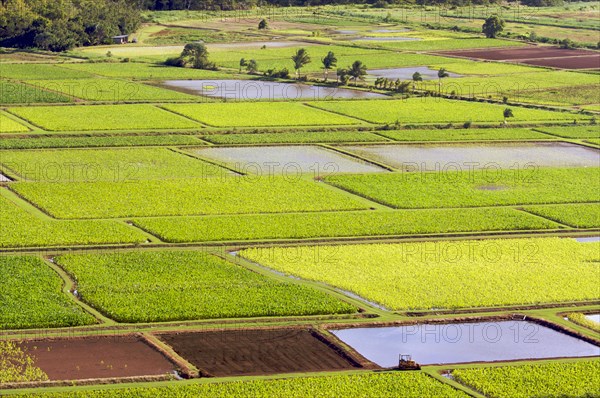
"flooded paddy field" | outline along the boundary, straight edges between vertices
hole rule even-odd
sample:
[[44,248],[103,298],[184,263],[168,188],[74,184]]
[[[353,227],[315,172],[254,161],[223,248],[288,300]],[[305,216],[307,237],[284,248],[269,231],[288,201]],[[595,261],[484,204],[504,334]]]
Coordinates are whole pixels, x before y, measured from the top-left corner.
[[382,172],[387,170],[375,165],[334,151],[315,146],[299,146],[259,146],[237,147],[211,147],[194,149],[194,152],[204,158],[224,163],[242,172],[263,175],[282,175],[313,174],[317,176],[323,176],[339,173]]
[[462,169],[496,167],[507,168],[515,165],[535,167],[598,167],[600,163],[600,152],[596,149],[568,143],[539,143],[476,144],[412,145],[383,145],[345,146],[340,148],[365,158],[386,164],[399,169],[418,171],[438,170],[444,167],[452,167]]
[[344,88],[320,86],[303,84],[253,80],[169,80],[162,83],[163,87],[175,89],[191,94],[205,96],[213,98],[222,98],[231,100],[246,101],[294,100],[304,99],[311,100],[334,99],[365,98],[385,98],[385,95],[364,91]]
[[569,357],[590,357],[600,355],[600,347],[533,322],[521,321],[499,321],[489,322],[442,324],[428,324],[388,327],[357,328],[334,330],[330,331],[340,340],[377,365],[388,368],[397,366],[400,354],[411,355],[413,360],[422,365],[480,362]]

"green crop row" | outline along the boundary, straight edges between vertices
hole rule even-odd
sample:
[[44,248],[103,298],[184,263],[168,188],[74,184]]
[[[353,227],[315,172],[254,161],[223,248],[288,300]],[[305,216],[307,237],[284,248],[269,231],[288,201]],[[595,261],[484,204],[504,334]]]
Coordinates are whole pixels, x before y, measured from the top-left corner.
[[0,290],[2,294],[2,306],[0,306],[0,329],[43,328],[85,325],[94,323],[95,319],[66,297],[62,290],[63,280],[39,258],[32,256],[7,256],[0,258]]
[[99,218],[186,215],[264,213],[369,209],[369,204],[331,189],[321,183],[298,179],[291,179],[280,177],[237,177],[154,180],[140,180],[124,182],[75,182],[71,183],[17,182],[11,184],[11,188],[56,217],[61,218]]
[[21,83],[0,80],[0,104],[17,104],[40,103],[51,103],[72,102],[71,98],[62,94],[44,90],[42,88]]
[[569,320],[570,321],[582,326],[589,328],[599,333],[600,333],[600,323],[599,323],[587,318],[585,314],[577,312],[573,313],[570,313],[566,315]]
[[272,380],[259,380],[222,383],[189,384],[160,387],[117,388],[66,392],[44,393],[31,393],[22,397],[61,398],[111,398],[115,397],[126,398],[197,398],[201,397],[222,398],[241,396],[251,398],[280,397],[284,398],[315,397],[325,398],[354,397],[389,397],[400,396],[404,398],[419,398],[426,397],[449,398],[461,398],[467,395],[421,372],[395,372],[393,373],[368,373],[356,375],[339,375],[316,377],[307,377]]
[[199,104],[175,104],[165,105],[165,108],[211,126],[224,127],[244,126],[249,127],[284,126],[350,125],[360,123],[356,120],[345,116],[330,113],[323,110],[310,107],[300,103],[286,102],[265,102],[261,103],[221,103]]
[[218,134],[203,136],[204,140],[217,144],[252,144],[275,143],[319,143],[374,142],[385,141],[385,138],[368,132],[348,131],[337,131],[333,132],[293,132],[271,133],[230,134]]
[[[399,122],[403,124],[420,123],[463,123],[469,121],[476,122],[494,122],[499,123],[504,120],[503,113],[507,106],[485,103],[450,100],[434,97],[421,97],[402,100],[337,101],[312,102],[312,105],[322,109],[359,118],[373,123],[388,124]],[[514,117],[510,120],[536,122],[570,120],[591,118],[570,113],[524,108],[516,108],[512,107]]]
[[33,247],[67,245],[105,244],[118,243],[141,243],[147,240],[147,237],[137,231],[122,224],[112,221],[59,221],[35,216],[0,195],[0,214],[2,214],[2,228],[0,228],[0,247]]
[[204,252],[188,251],[163,251],[159,252],[131,252],[104,254],[75,254],[56,257],[57,263],[76,279],[81,299],[94,306],[109,317],[121,322],[148,322],[201,319],[345,313],[357,311],[355,307],[314,289],[287,282],[277,282]]
[[338,187],[396,208],[439,208],[511,205],[595,202],[600,201],[600,168],[575,168],[571,169],[529,168],[522,167],[507,169],[492,168],[473,171],[452,171],[413,173],[391,173],[344,175],[326,177],[326,181]]
[[[4,115],[0,114],[0,133],[19,132],[26,132],[30,130],[25,126]],[[3,139],[0,144],[4,141]]]
[[546,127],[540,127],[535,129],[537,130],[555,135],[560,137],[569,138],[600,138],[600,127],[596,125],[590,125],[586,126],[582,126]]
[[[485,97],[490,96],[497,97],[505,95],[511,100],[527,98],[540,90],[544,90],[545,93],[551,93],[550,88],[554,89],[580,87],[589,88],[596,87],[595,93],[600,88],[597,76],[583,73],[564,71],[547,71],[539,70],[532,73],[522,73],[506,75],[451,78],[444,79],[441,83],[441,91],[445,94],[455,93],[460,96],[470,96]],[[419,82],[418,88],[436,91],[440,88],[438,80]],[[554,102],[562,103],[569,98],[552,97],[548,95]],[[576,103],[587,103],[595,101],[586,101],[581,98]]]
[[[140,63],[124,63],[104,62],[102,63],[80,63],[64,64],[60,67],[83,72],[109,77],[122,78],[129,78],[137,80],[153,80],[176,79],[216,79],[230,77],[232,75],[221,72],[189,68],[171,67],[158,64]],[[41,77],[38,74],[36,78]]]
[[578,204],[558,205],[525,207],[526,211],[530,212],[555,221],[577,228],[600,228],[600,204],[595,203],[593,204]]
[[361,41],[360,44],[367,44],[372,46],[376,46],[388,49],[413,51],[450,50],[456,50],[476,48],[511,47],[525,46],[522,42],[495,39],[473,38],[475,39],[442,39],[411,41]]
[[466,75],[495,75],[518,74],[532,72],[542,72],[546,70],[539,68],[503,62],[486,62],[458,59],[451,59],[451,61],[446,61],[433,64],[430,64],[429,67],[436,70],[443,68],[450,72]]
[[19,138],[3,138],[0,142],[0,149],[35,149],[58,148],[86,148],[109,147],[146,146],[165,146],[188,145],[203,145],[204,143],[194,136],[188,135],[162,135],[136,136],[99,136],[95,137],[85,136],[53,137],[37,137],[25,139]]
[[378,131],[378,133],[396,141],[464,141],[471,140],[475,141],[484,140],[539,140],[552,139],[550,135],[545,134],[525,128],[493,128],[475,129],[470,128],[468,129],[449,129],[427,130],[399,130],[395,131],[391,130]]
[[[451,123],[471,121],[476,122],[502,122],[505,106],[492,104],[450,100],[428,97],[403,100],[368,100],[311,102],[309,106],[294,102],[176,104],[164,105],[167,109],[211,126],[224,127],[308,126],[349,125],[361,123],[357,118],[366,120],[373,123]],[[192,129],[202,127],[193,121],[150,105],[97,105],[93,106],[33,107],[10,108],[11,112],[45,129],[52,130],[117,130],[185,128]],[[521,121],[560,121],[590,118],[584,115],[524,108],[513,108],[514,120]]]
[[70,64],[65,64],[60,66],[52,64],[28,63],[15,63],[13,64],[3,64],[0,73],[0,78],[19,80],[40,79],[64,79],[87,78],[93,77],[91,74],[81,71],[66,69],[61,66],[70,67]]
[[495,367],[487,367],[453,370],[452,375],[460,382],[466,384],[489,397],[500,397],[523,398],[537,397],[558,398],[567,396],[572,397],[595,397],[600,396],[600,360],[591,360],[568,363],[548,363],[540,365],[533,364]]
[[[571,106],[589,104],[597,102],[599,98],[598,93],[600,89],[600,84],[577,85],[577,83],[573,83],[573,85],[553,88],[547,88],[507,93],[510,99],[515,99],[522,102],[527,102],[539,104],[558,105],[566,105]],[[543,88],[543,85],[538,86]],[[590,109],[584,106],[585,109]]]
[[165,148],[120,148],[116,149],[62,149],[19,151],[2,151],[1,164],[23,179],[34,181],[67,182],[85,181],[90,182],[99,181],[130,182],[149,179],[180,178],[195,178],[217,176],[222,176],[230,172],[220,167]]
[[42,107],[28,107],[10,108],[11,112],[47,130],[74,131],[105,130],[176,129],[197,129],[202,128],[199,124],[151,105],[128,105],[63,106],[59,107],[54,106]]
[[600,269],[600,243],[580,243],[572,239],[543,238],[471,241],[446,241],[391,244],[363,244],[357,245],[254,248],[242,250],[239,255],[275,270],[301,278],[322,282],[346,290],[393,310],[419,310],[506,306],[598,299],[597,276]]
[[94,78],[92,79],[46,80],[28,80],[27,83],[34,87],[49,91],[61,93],[74,97],[86,100],[116,102],[139,101],[185,100],[191,101],[198,100],[197,96],[186,94],[172,90],[165,89],[149,85],[123,80],[103,78]]
[[558,227],[555,223],[509,208],[486,209],[419,210],[401,211],[375,211],[257,215],[194,217],[158,218],[143,218],[134,220],[135,224],[169,242],[234,241],[268,239],[299,239],[324,237],[378,236],[462,232],[550,229]]

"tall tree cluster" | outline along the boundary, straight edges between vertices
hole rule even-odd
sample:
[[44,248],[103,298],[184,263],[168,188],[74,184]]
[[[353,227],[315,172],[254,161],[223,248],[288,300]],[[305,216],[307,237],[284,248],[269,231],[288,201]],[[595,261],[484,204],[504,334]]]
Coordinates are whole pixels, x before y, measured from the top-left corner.
[[110,43],[113,36],[132,33],[138,28],[141,20],[139,5],[127,0],[0,0],[0,46],[15,47],[36,47],[42,49],[54,51],[61,51],[82,45],[92,45]]

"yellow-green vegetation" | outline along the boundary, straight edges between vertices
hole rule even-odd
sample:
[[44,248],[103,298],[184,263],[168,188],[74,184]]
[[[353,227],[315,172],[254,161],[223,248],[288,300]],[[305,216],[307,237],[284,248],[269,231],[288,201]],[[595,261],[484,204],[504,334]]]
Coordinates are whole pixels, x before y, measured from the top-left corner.
[[51,137],[39,136],[26,139],[16,138],[5,138],[0,141],[0,149],[32,149],[55,148],[86,148],[109,147],[144,146],[192,145],[196,146],[206,144],[193,135],[160,135],[106,136],[83,136]]
[[25,132],[30,130],[25,126],[8,117],[4,115],[0,114],[0,133],[19,132]]
[[351,305],[317,290],[289,282],[274,281],[202,251],[162,251],[158,252],[128,252],[108,254],[76,254],[61,256],[56,259],[57,263],[76,278],[81,299],[94,306],[113,319],[124,322],[151,322],[196,319],[296,315],[306,315],[356,312],[356,308]]
[[201,125],[183,117],[169,112],[152,105],[143,105],[128,104],[124,105],[104,105],[49,107],[28,107],[10,108],[11,112],[47,130],[73,131],[104,130],[175,129],[200,129]]
[[194,101],[199,97],[148,85],[125,80],[102,78],[95,78],[93,79],[48,80],[28,80],[27,83],[34,87],[38,87],[42,89],[65,94],[74,97],[87,100],[98,101],[116,102],[139,101],[185,100]]
[[473,388],[489,397],[500,398],[519,398],[542,397],[548,398],[575,397],[583,398],[600,396],[600,360],[591,360],[589,361],[547,363],[539,365],[535,364],[494,367],[484,367],[468,369],[457,369],[452,372],[453,377],[460,382]]
[[43,381],[48,380],[48,376],[38,367],[34,365],[34,360],[31,356],[27,354],[19,344],[12,341],[0,341],[0,384],[5,383]]
[[551,136],[526,128],[490,128],[480,129],[471,128],[467,129],[449,129],[427,130],[387,130],[377,131],[382,135],[397,141],[463,141],[496,140],[537,140],[552,139]]
[[[451,100],[434,97],[422,97],[403,100],[338,101],[312,102],[313,106],[330,111],[359,118],[374,123],[389,124],[396,123],[407,124],[463,123],[468,121],[477,122],[498,123],[503,121],[503,112],[506,106],[502,105],[474,102],[470,102]],[[561,120],[590,119],[591,117],[562,112],[523,108],[512,108],[514,116],[511,120],[520,121],[543,122]]]
[[82,221],[58,221],[39,215],[35,215],[0,195],[0,210],[2,226],[0,230],[0,247],[32,247],[70,245],[108,244],[117,243],[142,243],[148,239],[145,235],[119,222],[98,220]]
[[41,103],[50,103],[73,102],[72,98],[62,94],[44,90],[37,86],[25,84],[18,82],[0,80],[0,104],[18,104]]
[[594,321],[590,319],[588,319],[584,313],[574,312],[575,313],[570,313],[566,315],[569,320],[579,325],[584,326],[595,331],[600,333],[600,323]]
[[204,136],[203,139],[210,142],[218,144],[253,144],[276,143],[319,143],[374,142],[385,141],[386,139],[378,135],[369,132],[347,131],[337,131],[333,132],[292,132],[270,133],[232,134],[219,134]]
[[3,64],[0,73],[0,78],[7,79],[21,80],[36,79],[63,79],[86,78],[92,77],[92,75],[83,71],[66,69],[61,66],[53,64],[29,63],[17,63],[9,64]]
[[348,125],[360,123],[358,120],[313,108],[300,103],[284,102],[266,102],[261,103],[221,103],[199,104],[179,104],[165,105],[165,108],[211,126],[222,127],[232,127],[239,126],[254,127],[277,126],[305,126],[328,125]]
[[539,206],[533,206],[523,208],[527,211],[555,221],[577,228],[596,228],[600,227],[600,205],[596,203],[591,203],[589,204],[573,204],[561,205]]
[[277,271],[306,279],[323,282],[348,291],[393,310],[424,310],[446,308],[488,307],[572,301],[598,300],[597,276],[600,271],[600,243],[580,243],[571,239],[543,238],[472,241],[444,241],[392,244],[363,244],[357,245],[251,248],[240,251],[240,255]]
[[551,127],[540,127],[535,129],[537,130],[555,135],[560,137],[569,138],[600,138],[600,126],[596,125],[589,125],[585,126],[573,126]]
[[368,373],[353,375],[337,375],[317,377],[305,377],[284,379],[243,381],[224,383],[214,383],[175,385],[162,387],[144,387],[89,390],[24,395],[24,397],[61,398],[154,398],[159,396],[165,398],[196,398],[200,397],[227,398],[234,396],[240,396],[257,398],[262,397],[308,397],[317,396],[321,398],[338,398],[342,396],[367,397],[384,397],[401,396],[405,398],[421,398],[427,396],[443,398],[462,398],[468,395],[421,372],[396,372],[392,373]]
[[497,39],[485,39],[481,38],[467,39],[450,39],[438,38],[433,40],[403,41],[358,41],[362,44],[375,45],[379,47],[392,49],[416,51],[441,50],[455,50],[475,48],[502,47],[517,47],[526,45],[516,41],[509,41]]
[[401,211],[375,211],[286,214],[197,217],[144,218],[134,219],[135,224],[169,242],[224,241],[270,239],[296,239],[328,237],[375,236],[487,231],[551,229],[556,228],[556,224],[511,208],[486,209],[417,210]]
[[158,64],[142,63],[119,63],[111,62],[97,63],[82,63],[64,64],[60,67],[83,72],[87,75],[89,73],[108,77],[129,78],[137,80],[187,79],[213,79],[222,78],[229,75],[222,72],[189,68],[170,67]]
[[1,256],[0,261],[0,290],[2,294],[2,305],[0,309],[0,329],[44,328],[73,326],[91,324],[95,323],[95,319],[90,315],[86,313],[73,301],[66,297],[62,290],[63,282],[59,275],[43,262],[40,257],[30,256]]
[[265,213],[369,209],[369,204],[331,189],[319,183],[304,179],[276,177],[234,177],[155,180],[140,180],[124,182],[75,182],[71,183],[29,182],[10,183],[13,189],[56,217],[61,218],[96,218],[188,215]]
[[120,149],[79,149],[73,150],[65,149],[21,151],[6,151],[1,154],[1,164],[23,179],[34,181],[68,182],[83,181],[91,182],[98,181],[135,181],[144,179],[183,178],[195,178],[217,176],[221,176],[229,172],[219,167],[166,148],[122,148]]
[[439,208],[534,204],[546,204],[596,202],[600,199],[600,168],[553,169],[549,168],[526,167],[506,169],[491,167],[480,170],[430,172],[341,175],[327,177],[325,181],[349,191],[396,208]]

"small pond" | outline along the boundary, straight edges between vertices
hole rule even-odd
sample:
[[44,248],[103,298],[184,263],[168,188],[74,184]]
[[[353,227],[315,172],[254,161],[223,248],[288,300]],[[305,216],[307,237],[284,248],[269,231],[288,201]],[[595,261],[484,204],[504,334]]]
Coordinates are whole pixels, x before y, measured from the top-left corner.
[[290,100],[303,99],[310,100],[360,98],[385,98],[385,95],[365,91],[334,87],[316,86],[302,84],[252,80],[168,80],[163,82],[163,86],[196,95],[201,95],[216,98],[225,98],[240,101],[249,101]]
[[316,176],[324,176],[341,173],[385,172],[386,170],[377,166],[334,151],[314,146],[249,146],[247,147],[220,147],[198,148],[193,151],[204,158],[224,163],[244,173],[256,174],[268,176],[277,175],[295,176],[301,174],[312,174]]
[[420,365],[499,361],[567,357],[584,357],[600,355],[600,347],[532,322],[522,321],[499,321],[491,322],[445,324],[427,324],[391,327],[358,328],[333,330],[331,332],[362,355],[378,365],[386,368],[398,366],[399,354],[408,354]]

